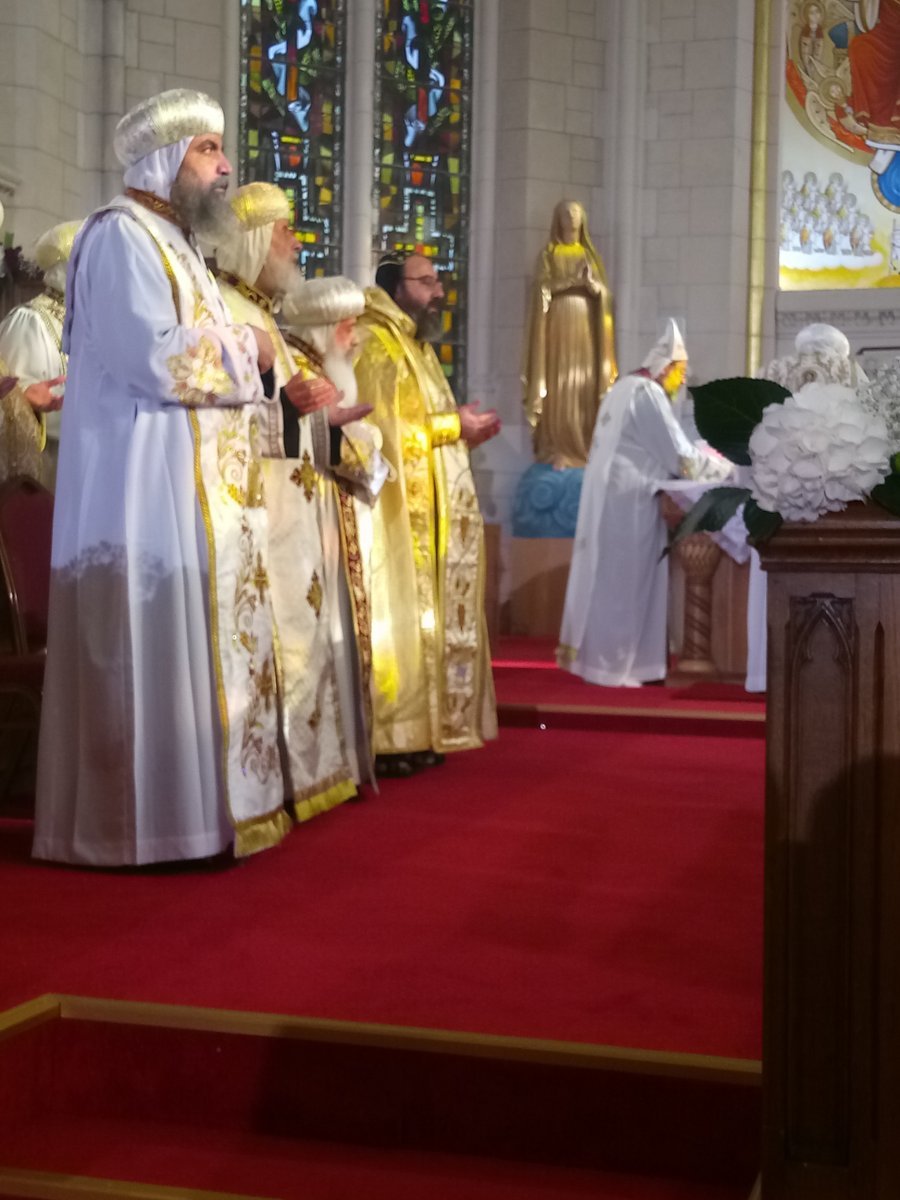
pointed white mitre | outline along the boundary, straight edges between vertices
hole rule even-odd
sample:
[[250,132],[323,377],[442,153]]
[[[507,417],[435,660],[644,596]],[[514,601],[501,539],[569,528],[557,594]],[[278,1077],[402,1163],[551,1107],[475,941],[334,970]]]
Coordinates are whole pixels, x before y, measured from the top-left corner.
[[642,366],[647,369],[654,379],[658,377],[671,362],[688,362],[688,356],[683,338],[676,322],[673,318],[668,318],[665,331],[643,361]]
[[115,129],[114,148],[117,157],[124,167],[129,168],[154,152],[175,144],[185,139],[211,133],[222,135],[224,131],[224,114],[220,105],[207,94],[190,89],[178,88],[163,92],[140,103],[123,116]]

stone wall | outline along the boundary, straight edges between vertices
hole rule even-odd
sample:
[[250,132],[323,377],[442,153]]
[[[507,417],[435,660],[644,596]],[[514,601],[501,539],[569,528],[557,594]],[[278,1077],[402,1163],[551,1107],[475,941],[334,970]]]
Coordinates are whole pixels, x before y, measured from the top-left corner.
[[6,228],[26,250],[42,231],[58,221],[83,216],[119,190],[121,173],[110,144],[115,123],[128,106],[162,88],[184,85],[200,86],[221,99],[225,90],[223,17],[229,0],[5,0],[0,10],[0,40],[7,64],[0,90],[0,162],[22,179],[8,207]]
[[501,0],[497,51],[495,229],[492,253],[493,292],[490,313],[472,316],[490,321],[493,370],[489,394],[482,397],[499,408],[504,422],[503,434],[473,455],[479,492],[487,519],[508,527],[516,482],[532,459],[530,431],[523,414],[521,376],[524,325],[534,265],[548,237],[553,208],[561,198],[574,198],[584,205],[595,242],[604,256],[610,225],[603,178],[604,139],[609,129],[606,113],[607,0]]

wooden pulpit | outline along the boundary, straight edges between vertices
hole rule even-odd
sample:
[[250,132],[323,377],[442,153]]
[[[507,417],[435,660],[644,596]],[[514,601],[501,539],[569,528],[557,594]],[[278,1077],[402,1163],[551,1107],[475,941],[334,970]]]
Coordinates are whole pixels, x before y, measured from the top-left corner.
[[768,675],[766,815],[763,1200],[898,1200],[900,1196],[900,520],[872,505],[856,504],[809,524],[786,524],[760,552],[768,577]]

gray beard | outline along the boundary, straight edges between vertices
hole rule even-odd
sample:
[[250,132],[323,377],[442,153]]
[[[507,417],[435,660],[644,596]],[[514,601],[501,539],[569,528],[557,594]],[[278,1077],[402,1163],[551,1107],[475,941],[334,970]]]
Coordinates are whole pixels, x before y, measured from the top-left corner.
[[273,298],[283,299],[287,294],[300,288],[304,282],[304,276],[295,258],[291,257],[290,259],[281,260],[269,267],[269,275],[274,284],[272,294]]
[[237,230],[238,222],[227,199],[226,191],[216,186],[212,186],[205,190],[190,178],[176,179],[170,191],[170,202],[183,228],[190,230],[200,239],[213,245],[221,243]]
[[431,343],[440,341],[442,333],[442,311],[425,309],[417,320],[416,334],[419,341]]

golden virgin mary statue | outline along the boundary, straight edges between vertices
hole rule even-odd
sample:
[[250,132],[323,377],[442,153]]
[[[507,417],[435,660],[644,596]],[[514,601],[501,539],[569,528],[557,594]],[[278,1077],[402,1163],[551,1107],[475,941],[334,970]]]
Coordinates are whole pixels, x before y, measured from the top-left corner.
[[582,204],[564,199],[554,209],[549,241],[538,259],[526,334],[524,379],[526,415],[534,431],[534,449],[537,462],[551,464],[556,468],[585,466],[600,401],[617,377],[612,301],[603,264],[591,241]]

